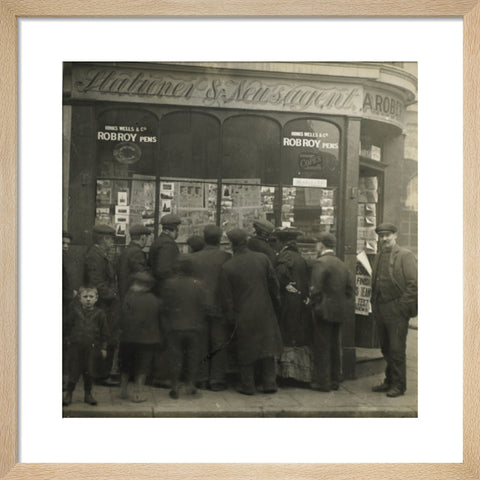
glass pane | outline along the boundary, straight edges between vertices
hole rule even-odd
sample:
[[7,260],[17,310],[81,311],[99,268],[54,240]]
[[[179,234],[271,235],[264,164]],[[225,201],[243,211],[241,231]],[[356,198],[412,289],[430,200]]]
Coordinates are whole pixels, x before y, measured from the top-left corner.
[[188,111],[169,114],[162,118],[161,123],[159,168],[159,176],[201,179],[206,178],[216,179],[218,175],[219,133],[220,129],[218,120],[209,115]]
[[187,179],[171,178],[161,178],[160,185],[160,198],[159,233],[162,229],[160,222],[161,218],[166,214],[173,213],[177,215],[181,218],[182,222],[179,228],[179,235],[177,242],[181,244],[185,243],[189,236],[194,235],[198,235],[202,236],[204,227],[209,224],[216,224],[217,194],[217,183],[208,180],[200,181]]
[[280,126],[273,120],[263,117],[252,115],[242,115],[225,120],[223,130],[223,143],[222,174],[223,178],[259,179],[262,184],[274,184],[279,183],[280,133]]
[[141,110],[123,108],[109,110],[100,114],[97,121],[97,153],[98,177],[123,178],[128,178],[136,174],[142,174],[153,175],[158,146],[158,121],[154,114]]
[[[134,174],[132,180],[124,180],[102,179],[97,180],[96,205],[96,213],[95,224],[107,224],[116,230],[115,244],[119,246],[129,244],[130,240],[129,229],[132,224],[142,224],[151,229],[153,234],[154,221],[155,199],[155,177],[139,175]],[[151,244],[152,236],[148,239],[147,247]]]
[[293,178],[315,178],[327,180],[327,186],[339,186],[340,167],[339,158],[340,132],[337,126],[325,121],[306,119],[301,119],[288,122],[284,128],[284,135],[282,141],[282,184],[293,184]]

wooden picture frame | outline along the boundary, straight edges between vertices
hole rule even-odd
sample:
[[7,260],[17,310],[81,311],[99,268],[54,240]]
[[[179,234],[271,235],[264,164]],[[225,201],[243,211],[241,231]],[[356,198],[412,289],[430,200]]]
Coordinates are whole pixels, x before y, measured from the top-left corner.
[[[0,124],[0,150],[1,154],[0,197],[0,263],[2,270],[0,304],[1,319],[0,328],[0,477],[9,479],[26,478],[122,478],[126,479],[181,478],[339,478],[369,479],[374,478],[426,478],[431,479],[480,478],[480,409],[477,367],[480,362],[478,343],[479,288],[478,283],[480,268],[478,227],[480,223],[478,213],[480,174],[477,159],[480,148],[480,114],[479,103],[480,81],[480,8],[478,0],[428,0],[419,3],[412,0],[359,0],[351,3],[338,0],[305,1],[300,3],[274,0],[234,2],[201,1],[197,2],[129,2],[124,0],[101,2],[90,1],[74,2],[0,0],[1,95]],[[320,11],[322,17],[463,17],[464,35],[464,302],[464,463],[440,464],[162,464],[17,464],[17,217],[17,161],[17,19],[24,17],[118,17],[176,16],[181,17],[215,17],[236,16],[247,17],[292,16],[317,17]]]

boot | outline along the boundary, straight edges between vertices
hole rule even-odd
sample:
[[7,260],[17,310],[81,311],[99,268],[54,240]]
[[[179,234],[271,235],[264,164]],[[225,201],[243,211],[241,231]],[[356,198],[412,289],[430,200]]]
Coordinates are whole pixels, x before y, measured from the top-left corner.
[[123,399],[127,399],[128,397],[128,386],[129,374],[127,373],[122,373],[121,375],[120,394],[120,398]]
[[97,402],[92,395],[90,391],[85,391],[84,401],[88,404],[93,406],[97,405]]
[[63,403],[62,401],[63,406],[68,406],[72,401],[72,392],[70,391],[66,391],[65,393],[64,391],[63,401]]
[[146,375],[140,374],[135,379],[134,391],[132,400],[136,403],[145,402],[147,399],[144,392],[144,386],[146,378]]
[[75,383],[69,382],[67,384],[66,391],[64,394],[63,399],[63,403],[62,401],[63,406],[68,406],[72,401],[72,397],[75,386]]

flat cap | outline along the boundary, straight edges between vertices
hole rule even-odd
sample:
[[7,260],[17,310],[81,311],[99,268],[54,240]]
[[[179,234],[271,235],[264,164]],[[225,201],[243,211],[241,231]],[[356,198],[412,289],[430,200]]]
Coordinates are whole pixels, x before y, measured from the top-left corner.
[[160,223],[163,225],[169,225],[173,226],[181,224],[181,220],[180,217],[174,214],[167,214],[162,217],[161,218]]
[[258,220],[254,220],[253,222],[253,226],[256,231],[262,233],[266,234],[270,234],[274,229],[274,225],[270,222],[266,220],[262,220],[260,219]]
[[399,230],[397,228],[394,224],[388,223],[383,223],[376,227],[375,231],[378,235],[381,232],[388,232],[395,233]]
[[321,232],[318,237],[318,241],[322,243],[326,246],[325,247],[333,249],[335,247],[336,243],[336,237],[332,234],[328,232]]
[[146,227],[142,224],[135,224],[130,227],[130,235],[148,235],[152,233],[151,230]]
[[214,224],[209,224],[204,227],[203,233],[205,241],[212,241],[217,242],[221,239],[222,235],[222,229],[216,225]]
[[237,245],[246,244],[247,240],[247,232],[244,230],[236,228],[231,230],[227,232],[227,236],[233,245]]
[[186,242],[192,250],[194,252],[200,251],[204,248],[205,244],[204,238],[198,235],[191,235],[191,236],[187,238]]
[[99,225],[94,225],[93,230],[94,233],[104,235],[115,235],[115,229],[105,224],[97,224]]
[[147,271],[141,271],[133,274],[131,277],[134,281],[144,284],[148,285],[152,285],[156,282],[155,281],[154,277]]

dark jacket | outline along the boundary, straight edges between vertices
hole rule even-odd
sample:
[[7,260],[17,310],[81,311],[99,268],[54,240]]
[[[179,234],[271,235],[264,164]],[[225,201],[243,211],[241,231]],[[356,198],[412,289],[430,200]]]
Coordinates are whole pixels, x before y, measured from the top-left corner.
[[86,285],[97,287],[100,304],[109,303],[118,297],[116,270],[113,263],[105,252],[102,251],[98,245],[93,245],[86,254],[84,262],[85,282]]
[[[402,308],[409,317],[413,317],[417,315],[418,290],[417,269],[417,262],[416,258],[412,252],[395,244],[390,254],[389,267],[389,272],[391,280],[398,289],[398,301]],[[377,287],[376,283],[380,256],[378,253],[374,259],[372,278],[372,303],[374,304],[377,293]]]
[[238,361],[240,365],[250,364],[261,358],[280,356],[283,348],[280,332],[273,302],[278,302],[279,291],[277,279],[271,263],[267,256],[257,252],[252,252],[245,246],[235,251],[234,256],[222,266],[221,280],[222,302],[227,318],[236,323],[236,337]]
[[64,320],[64,332],[67,343],[77,343],[90,344],[99,347],[105,346],[109,334],[105,312],[99,308],[95,307],[91,310],[87,310],[83,309],[80,303],[75,302],[68,314]]
[[[275,270],[279,281],[280,289],[281,306],[280,323],[283,341],[286,346],[298,346],[306,344],[306,321],[305,300],[307,299],[309,291],[309,278],[307,264],[294,245],[287,245],[278,254],[275,265]],[[291,283],[298,292],[296,293],[289,292],[286,287]]]
[[131,283],[131,276],[138,272],[148,270],[148,268],[146,256],[139,244],[132,242],[121,252],[118,264],[118,277],[119,291],[122,298],[124,298]]
[[162,282],[173,274],[176,263],[180,252],[175,240],[170,237],[166,233],[162,232],[154,241],[150,247],[149,256],[149,263],[153,274],[157,281],[158,282]]
[[185,276],[181,274],[177,274],[163,282],[164,288],[163,290],[165,323],[167,331],[203,330],[206,326],[206,316],[205,293],[202,282],[190,276]]
[[120,340],[123,342],[147,344],[154,344],[161,343],[162,339],[161,316],[161,302],[151,291],[136,291],[129,289],[126,294],[122,306],[122,313],[120,326],[121,330]]
[[264,253],[269,258],[273,265],[275,264],[276,256],[275,252],[266,239],[258,236],[253,236],[248,240],[247,247],[252,251]]
[[324,321],[341,323],[353,319],[354,315],[354,281],[353,276],[344,263],[332,253],[321,255],[313,265],[311,279],[310,295],[313,310],[317,319]]
[[221,308],[218,288],[220,276],[221,268],[224,263],[231,258],[231,254],[221,250],[218,246],[206,245],[203,250],[192,253],[190,257],[192,261],[193,271],[193,276],[202,280],[205,291],[205,301],[208,315],[213,316],[221,316]]

